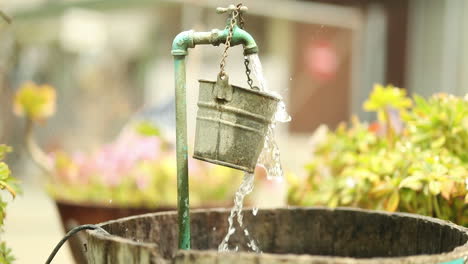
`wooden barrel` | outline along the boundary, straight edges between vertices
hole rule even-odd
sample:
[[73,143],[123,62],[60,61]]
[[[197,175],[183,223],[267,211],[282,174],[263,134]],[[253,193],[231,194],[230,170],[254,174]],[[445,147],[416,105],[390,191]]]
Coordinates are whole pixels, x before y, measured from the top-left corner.
[[231,237],[230,244],[239,246],[239,252],[221,254],[215,251],[227,232],[229,209],[196,210],[191,214],[192,242],[192,250],[180,252],[177,248],[177,214],[173,212],[164,212],[131,217],[110,221],[100,225],[112,235],[106,235],[97,231],[88,231],[87,252],[88,260],[90,264],[207,264],[241,263],[246,264],[277,264],[281,263],[316,264],[382,264],[399,263],[430,264],[443,263],[464,264],[468,257],[468,229],[445,221],[417,215],[400,213],[391,213],[344,208],[333,209],[317,208],[283,208],[277,209],[260,210],[255,217],[249,209],[244,211],[244,227],[248,229],[251,237],[255,239],[263,254],[249,253],[245,234],[239,230]]

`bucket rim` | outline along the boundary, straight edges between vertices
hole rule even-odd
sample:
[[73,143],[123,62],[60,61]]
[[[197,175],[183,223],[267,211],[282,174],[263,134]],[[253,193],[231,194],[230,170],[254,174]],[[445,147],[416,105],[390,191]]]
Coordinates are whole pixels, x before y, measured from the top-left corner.
[[[268,97],[278,102],[283,99],[278,95],[278,96],[274,94],[268,93],[263,91],[255,90],[252,89],[230,84],[233,88],[240,89],[256,94],[266,97]],[[199,79],[198,81],[201,83],[207,83],[214,84],[217,82],[204,79]]]

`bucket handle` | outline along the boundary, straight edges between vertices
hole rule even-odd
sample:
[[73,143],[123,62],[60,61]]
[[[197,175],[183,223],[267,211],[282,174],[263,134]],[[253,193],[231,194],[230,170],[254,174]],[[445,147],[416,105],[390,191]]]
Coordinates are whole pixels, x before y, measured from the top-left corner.
[[228,102],[232,100],[233,92],[233,88],[229,83],[229,78],[227,74],[225,73],[220,73],[219,75],[218,73],[217,81],[214,86],[213,93],[214,97],[219,100],[227,101]]

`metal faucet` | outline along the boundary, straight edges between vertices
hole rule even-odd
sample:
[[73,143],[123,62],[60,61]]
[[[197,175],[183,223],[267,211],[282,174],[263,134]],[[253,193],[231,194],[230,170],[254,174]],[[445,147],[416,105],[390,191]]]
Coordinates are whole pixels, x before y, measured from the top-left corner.
[[[178,245],[180,249],[190,249],[190,216],[189,201],[188,166],[187,139],[186,97],[186,75],[185,58],[188,54],[188,49],[193,48],[197,45],[208,44],[215,46],[225,42],[230,30],[227,28],[223,30],[214,29],[209,32],[196,32],[192,30],[179,33],[174,39],[171,52],[174,57],[175,77],[176,123],[176,139],[177,161],[177,191],[178,198],[177,202],[178,212],[179,240]],[[247,32],[236,26],[235,25],[232,37],[231,46],[243,44],[245,56],[258,53],[258,48],[252,36]],[[217,8],[218,13],[232,12],[236,8],[233,4],[226,8]],[[240,8],[240,12],[248,11],[246,6]]]

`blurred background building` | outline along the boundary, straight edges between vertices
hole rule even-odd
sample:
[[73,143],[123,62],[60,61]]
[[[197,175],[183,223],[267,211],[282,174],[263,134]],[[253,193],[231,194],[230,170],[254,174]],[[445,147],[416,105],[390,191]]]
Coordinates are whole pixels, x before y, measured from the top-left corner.
[[[152,111],[156,109],[171,109],[173,102],[173,71],[170,50],[174,35],[183,30],[207,31],[225,26],[225,16],[216,14],[215,7],[229,5],[231,1],[196,0],[10,0],[0,3],[0,8],[13,18],[13,24],[0,23],[0,141],[21,149],[22,124],[11,114],[11,99],[16,89],[26,80],[52,84],[58,91],[57,115],[39,131],[41,141],[49,151],[58,148],[86,150],[113,138],[130,119],[139,114],[150,115],[170,132],[174,127],[171,111]],[[284,96],[292,121],[279,126],[277,135],[282,153],[283,166],[288,170],[301,174],[301,166],[308,157],[307,142],[312,132],[322,123],[334,128],[339,122],[348,120],[352,112],[367,120],[374,118],[361,111],[362,103],[369,93],[374,83],[390,83],[416,93],[427,95],[440,91],[461,95],[468,92],[468,38],[468,2],[464,0],[296,0],[246,0],[249,11],[246,17],[246,28],[255,38],[259,46],[266,78],[270,88]],[[222,48],[200,47],[190,51],[187,68],[189,128],[189,137],[193,138],[195,121],[198,79],[216,79]],[[236,46],[230,51],[227,68],[232,83],[246,86],[242,49]],[[18,177],[27,182],[40,181],[28,167],[25,152],[17,151],[10,158]],[[21,248],[13,248],[21,258]],[[46,247],[43,256],[51,250]]]

